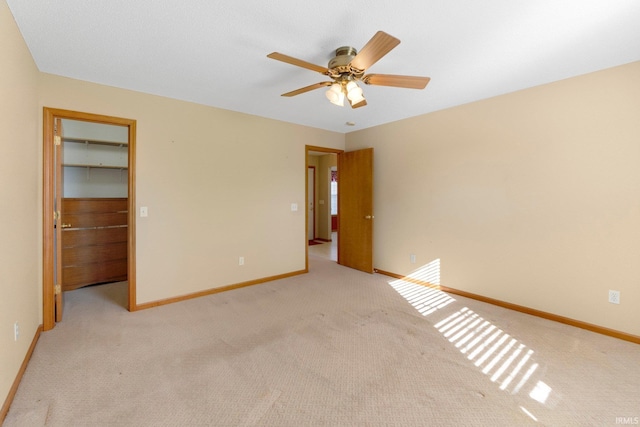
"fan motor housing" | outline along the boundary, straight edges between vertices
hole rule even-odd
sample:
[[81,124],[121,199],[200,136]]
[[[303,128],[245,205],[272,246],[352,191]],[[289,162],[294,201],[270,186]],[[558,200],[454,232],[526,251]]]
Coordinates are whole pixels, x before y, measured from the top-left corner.
[[329,61],[328,68],[330,69],[347,66],[351,61],[357,54],[357,50],[350,46],[343,46],[336,49],[336,53],[334,58]]

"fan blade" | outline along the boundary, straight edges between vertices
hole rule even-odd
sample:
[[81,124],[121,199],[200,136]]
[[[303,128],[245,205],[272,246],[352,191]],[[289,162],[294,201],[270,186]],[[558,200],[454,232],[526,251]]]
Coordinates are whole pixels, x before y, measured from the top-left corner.
[[321,73],[322,74],[328,75],[328,69],[325,67],[319,66],[305,61],[276,52],[267,55],[267,57],[297,66]]
[[374,85],[418,89],[424,89],[431,79],[429,77],[407,76],[399,75],[377,74],[371,74],[363,77],[362,80],[365,84]]
[[360,51],[353,59],[350,63],[351,67],[363,72],[375,63],[399,44],[400,40],[382,31],[378,31]]
[[321,82],[315,84],[298,89],[287,93],[282,94],[281,96],[290,97],[294,96],[313,90],[323,87],[329,86],[333,84],[333,82]]

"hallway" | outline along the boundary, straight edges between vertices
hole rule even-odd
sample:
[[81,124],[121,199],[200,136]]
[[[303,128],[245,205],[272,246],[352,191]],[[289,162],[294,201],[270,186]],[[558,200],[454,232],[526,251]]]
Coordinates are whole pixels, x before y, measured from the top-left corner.
[[331,260],[337,262],[337,232],[332,232],[331,242],[326,242],[321,244],[309,245],[308,254]]

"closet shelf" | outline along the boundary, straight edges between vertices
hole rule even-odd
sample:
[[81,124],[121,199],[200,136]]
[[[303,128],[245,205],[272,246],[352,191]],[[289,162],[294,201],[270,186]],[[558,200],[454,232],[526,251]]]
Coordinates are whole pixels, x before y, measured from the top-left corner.
[[128,146],[128,142],[107,141],[91,139],[82,138],[68,137],[63,137],[63,142],[69,142],[87,144],[103,145],[114,146],[119,146],[124,147]]
[[61,166],[68,167],[86,168],[107,169],[126,170],[129,168],[126,166],[102,165],[79,164],[71,164],[65,163]]

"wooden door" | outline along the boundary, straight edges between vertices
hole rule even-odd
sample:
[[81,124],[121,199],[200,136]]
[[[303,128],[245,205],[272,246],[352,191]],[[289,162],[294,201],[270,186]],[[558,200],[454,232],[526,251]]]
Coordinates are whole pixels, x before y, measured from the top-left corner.
[[54,259],[55,257],[55,271],[54,302],[55,322],[59,322],[62,320],[63,312],[62,272],[62,230],[65,226],[61,218],[63,189],[63,157],[62,141],[63,137],[62,120],[56,117],[54,127],[54,147],[55,169],[55,184],[54,191],[55,195],[54,208],[56,213],[55,218],[55,230],[54,234],[55,248]]
[[342,265],[373,274],[373,148],[343,153],[338,156],[338,169],[340,188],[338,195],[338,212],[340,216],[338,223],[338,263]]

